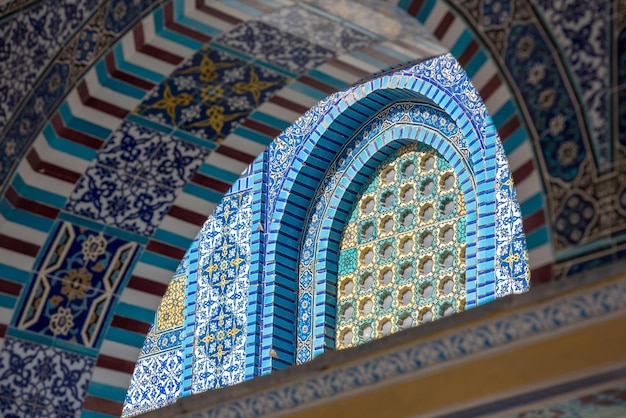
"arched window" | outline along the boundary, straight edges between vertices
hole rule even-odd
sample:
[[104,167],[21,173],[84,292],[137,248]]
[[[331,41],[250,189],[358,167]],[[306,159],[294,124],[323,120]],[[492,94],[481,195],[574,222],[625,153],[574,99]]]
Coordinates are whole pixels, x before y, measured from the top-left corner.
[[[127,398],[125,417],[172,402],[177,398],[237,383],[276,370],[309,361],[330,348],[347,348],[528,288],[527,254],[519,209],[504,152],[486,110],[462,69],[451,56],[445,54],[329,96],[286,129],[232,186],[191,245],[165,298],[136,369]],[[152,344],[168,337],[170,343],[152,351]],[[179,292],[184,280],[185,300],[182,314]]]
[[465,308],[465,203],[463,193],[458,189],[456,175],[444,157],[431,147],[423,144],[413,143],[401,148],[384,161],[361,189],[352,208],[341,238],[338,268],[336,339],[335,348],[346,348],[460,311]]

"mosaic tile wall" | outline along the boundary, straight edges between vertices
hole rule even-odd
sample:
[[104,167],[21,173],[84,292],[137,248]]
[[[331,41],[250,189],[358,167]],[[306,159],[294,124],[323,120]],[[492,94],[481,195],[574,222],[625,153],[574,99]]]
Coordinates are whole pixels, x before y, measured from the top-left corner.
[[[482,321],[466,327],[445,331],[435,337],[407,345],[401,344],[395,349],[382,350],[378,355],[346,362],[342,365],[321,370],[300,379],[262,389],[258,388],[252,393],[210,406],[204,410],[183,414],[185,418],[197,417],[214,418],[226,416],[235,411],[244,416],[256,417],[282,413],[300,408],[319,406],[319,399],[340,398],[401,379],[408,374],[418,373],[432,367],[446,367],[446,361],[464,362],[482,355],[518,347],[530,339],[541,340],[548,335],[572,331],[582,326],[592,327],[604,318],[620,316],[626,311],[626,300],[622,296],[626,290],[626,281],[622,278],[617,281],[562,295],[553,300],[511,312],[504,312],[496,318]],[[617,417],[624,409],[623,366],[604,373],[594,374],[584,382],[574,381],[572,385],[556,385],[531,392],[523,392],[510,398],[505,394],[503,399],[489,397],[487,402],[474,406],[443,403],[437,415],[456,414],[467,416],[548,417],[572,416],[597,417]],[[528,402],[567,398],[568,394],[579,394],[581,389],[608,383],[616,386],[566,402],[557,402],[542,408],[529,408],[524,412],[513,415],[504,415],[513,407],[517,409]],[[453,404],[459,409],[450,410]]]
[[[348,102],[347,95],[353,92],[382,89],[391,81],[415,85],[421,76],[428,82],[445,67],[455,79],[463,72],[451,56],[442,56],[341,92],[320,103],[285,132],[238,180],[209,218],[182,263],[188,273],[197,272],[194,280],[187,280],[181,374],[180,363],[168,362],[175,370],[153,371],[177,376],[181,386],[174,391],[161,390],[151,402],[153,407],[186,395],[227,386],[291,364],[291,358],[303,363],[335,343],[320,344],[320,336],[335,335],[335,322],[324,319],[336,312],[337,277],[345,273],[340,252],[340,238],[343,224],[332,225],[338,215],[319,211],[354,207],[360,187],[373,193],[379,189],[378,204],[383,206],[389,190],[401,189],[403,183],[384,188],[381,179],[368,185],[365,167],[383,177],[391,172],[384,163],[386,156],[395,161],[397,148],[405,165],[395,167],[392,182],[412,157],[413,171],[421,171],[419,189],[426,187],[426,179],[438,183],[451,179],[455,193],[449,193],[430,206],[406,212],[420,217],[428,207],[433,210],[432,216],[446,225],[461,201],[462,215],[453,224],[460,243],[469,234],[468,245],[453,257],[448,247],[436,269],[446,268],[447,256],[471,267],[463,269],[473,287],[472,306],[528,287],[528,268],[519,211],[505,161],[498,161],[497,135],[490,134],[489,121],[465,110],[482,131],[463,135],[454,121],[441,108],[417,102],[371,103],[374,118],[362,113],[360,125],[344,126],[341,114],[332,112]],[[328,116],[333,123],[325,126],[333,132],[343,132],[344,141],[329,139],[318,147],[306,146],[314,132],[319,135],[314,141],[323,141],[323,134],[314,128]],[[294,293],[289,291],[295,278],[287,263],[288,255],[276,257],[272,251],[283,251],[277,244],[285,245],[294,252],[294,261],[301,264]],[[434,317],[450,314],[446,309],[459,310],[465,303],[465,291],[456,289],[460,299],[443,299]],[[320,164],[319,175],[311,172],[300,180],[297,175],[313,166],[316,150],[321,150],[330,161]],[[335,256],[334,264],[315,263],[315,273],[308,266],[315,256],[327,260],[321,249]],[[299,132],[301,137],[289,147],[280,142]],[[341,184],[355,189],[344,198],[337,191]],[[325,237],[321,229],[337,231],[337,239]],[[416,263],[414,277],[421,277],[425,265]],[[508,213],[512,218],[494,219],[495,211]],[[508,226],[495,237],[494,230],[502,221]],[[440,281],[437,292],[447,292],[445,280]],[[300,218],[300,226],[288,219],[287,214]],[[480,259],[477,252],[492,255],[488,261]],[[308,325],[313,317],[322,319],[320,324]],[[305,188],[318,194],[306,199]],[[315,297],[324,299],[313,302],[311,287],[316,288]],[[278,184],[277,172],[282,172],[283,184]],[[496,251],[501,245],[508,248],[507,253]],[[153,332],[161,321],[159,310]],[[408,139],[419,142],[401,147]],[[171,306],[166,292],[165,310]],[[429,199],[424,191],[417,200]],[[313,306],[328,307],[317,312]],[[129,402],[137,389],[132,387]]]
[[[467,2],[455,0],[447,2],[449,8],[434,33],[443,35],[448,27],[456,27],[463,22],[469,26],[459,35],[466,46],[463,54],[468,72],[490,61],[512,80],[512,95],[520,107],[526,111],[516,115],[503,111],[499,114],[492,111],[496,125],[513,140],[505,144],[510,160],[514,161],[521,152],[517,136],[522,126],[529,126],[527,150],[534,149],[535,159],[512,167],[519,190],[524,190],[526,183],[539,181],[544,184],[545,202],[538,196],[528,196],[521,209],[525,214],[529,248],[542,248],[530,256],[539,259],[550,252],[554,255],[554,268],[546,266],[538,277],[564,278],[609,262],[620,262],[626,254],[621,232],[626,224],[623,198],[624,158],[624,99],[623,88],[625,80],[623,40],[626,32],[626,4],[621,1],[592,1],[584,4],[576,1],[552,2],[548,1],[518,2],[508,0]],[[397,3],[423,23],[432,12],[442,8],[441,2],[401,0]],[[531,179],[535,168],[540,171],[541,178]],[[502,82],[493,80],[492,87],[497,88]],[[550,230],[543,231],[540,225],[545,222]]]
[[249,307],[248,302],[250,283],[248,277],[250,266],[251,209],[252,197],[250,189],[237,191],[226,195],[223,201],[202,229],[199,250],[197,291],[191,391],[196,393],[231,385],[243,381],[247,362],[245,350]]
[[0,358],[0,413],[4,417],[58,417],[77,416],[80,412],[94,365],[94,359],[52,347],[47,347],[13,338],[8,336],[3,342]]
[[36,278],[31,281],[31,288],[26,292],[14,324],[20,330],[36,334],[38,338],[47,339],[63,340],[81,347],[97,347],[101,340],[101,332],[110,312],[110,306],[122,286],[122,282],[132,268],[138,248],[136,244],[99,232],[76,226],[66,222],[59,222],[51,236],[45,256],[38,265]]
[[[623,43],[626,9],[621,2],[611,8],[599,3],[581,10],[572,2],[532,6],[508,1],[470,3],[427,0],[399,1],[412,17],[408,18],[388,6],[367,2],[362,7],[347,8],[345,2],[313,1],[286,12],[283,3],[217,2],[211,6],[187,1],[155,2],[108,1],[99,3],[41,2],[29,9],[30,0],[14,0],[0,4],[0,30],[7,34],[0,50],[11,68],[3,68],[0,95],[13,107],[3,109],[5,121],[0,135],[3,198],[0,204],[0,251],[2,255],[0,297],[0,335],[19,334],[13,319],[36,275],[35,266],[44,256],[48,236],[60,221],[139,244],[135,267],[128,280],[128,291],[117,296],[119,303],[111,315],[111,333],[89,353],[103,353],[88,398],[88,408],[117,414],[114,406],[101,407],[100,399],[120,404],[135,359],[154,312],[179,259],[221,196],[258,151],[300,114],[328,94],[380,70],[442,51],[427,41],[437,39],[460,60],[494,118],[515,179],[528,238],[529,258],[536,278],[564,277],[626,256],[619,233],[622,214],[621,168],[623,89]],[[361,18],[361,35],[356,35],[351,24],[332,32],[334,36],[314,41],[320,53],[324,50],[341,51],[329,61],[300,75],[282,72],[291,81],[218,144],[188,134],[187,125],[168,127],[134,112],[148,94],[207,42],[251,19],[250,30],[261,28],[272,34],[275,29],[300,37],[299,27],[316,26],[321,9],[332,23]],[[96,161],[97,151],[125,119],[170,138],[214,150],[180,189],[146,173],[125,174]],[[88,182],[87,169],[104,173],[109,179],[130,180],[132,185],[90,184],[94,194],[75,192],[89,216],[74,216],[63,208],[79,183]],[[249,63],[261,58],[287,66],[289,60],[259,46],[234,54]],[[21,33],[46,34],[27,38],[46,47],[49,54],[20,53]],[[541,113],[524,111],[555,97],[548,87],[558,91],[559,102]],[[607,142],[588,133],[587,126],[612,126]],[[303,23],[287,29],[280,21],[295,12]],[[575,116],[563,118],[553,112],[576,108],[578,102],[585,104]],[[47,344],[49,335],[41,327],[44,339],[31,332],[19,336]],[[376,9],[376,19],[390,24],[370,25],[366,8]],[[558,242],[560,266],[553,271],[554,253],[552,234]],[[544,16],[555,34],[535,30]],[[117,379],[105,382],[101,377],[114,366]],[[141,206],[128,216],[118,213],[129,204]],[[544,139],[555,147],[541,147],[539,137],[547,132],[554,137]],[[102,197],[111,192],[121,204],[113,206]],[[566,141],[570,132],[581,132],[581,141]],[[224,35],[224,42],[242,45],[241,39]],[[595,245],[598,237],[609,237],[610,246]],[[200,130],[211,129],[211,116],[200,114],[207,126]],[[20,56],[35,60],[30,67],[19,63]],[[145,197],[159,195],[155,201],[136,199],[135,192]],[[434,35],[426,36],[413,17]],[[400,33],[402,37],[387,41],[380,38]],[[525,91],[538,100],[525,102]],[[581,60],[593,62],[589,73]],[[607,97],[608,85],[618,94]],[[222,52],[234,52],[218,42]],[[562,188],[565,177],[576,176]],[[190,103],[201,104],[196,93]],[[328,47],[331,38],[337,42],[335,48]],[[585,123],[587,110],[594,119]],[[544,180],[550,197],[543,195]],[[368,38],[377,42],[363,47]],[[425,42],[413,43],[415,35]],[[610,58],[602,60],[600,49]],[[266,69],[281,72],[271,64]],[[277,46],[276,38],[267,45]]]

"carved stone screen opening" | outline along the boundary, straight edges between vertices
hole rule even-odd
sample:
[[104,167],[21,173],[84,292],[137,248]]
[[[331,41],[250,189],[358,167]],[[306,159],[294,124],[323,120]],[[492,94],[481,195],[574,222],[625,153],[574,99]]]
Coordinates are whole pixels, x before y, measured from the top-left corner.
[[342,236],[338,270],[336,348],[346,348],[464,310],[465,303],[465,202],[454,171],[442,155],[429,146],[419,143],[412,143],[401,148],[380,165],[359,193]]

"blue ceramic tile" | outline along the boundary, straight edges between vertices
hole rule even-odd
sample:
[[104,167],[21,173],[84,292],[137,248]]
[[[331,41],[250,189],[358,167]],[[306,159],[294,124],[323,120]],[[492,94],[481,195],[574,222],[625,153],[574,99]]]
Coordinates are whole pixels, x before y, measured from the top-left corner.
[[201,101],[196,103],[185,109],[186,113],[179,128],[211,141],[217,142],[225,137],[242,121],[248,116],[251,111],[259,106],[287,83],[288,79],[275,72],[260,66],[252,65],[246,65],[232,68],[224,72],[223,78],[227,80],[229,84],[208,87],[200,90]]
[[194,104],[218,93],[221,85],[236,82],[240,77],[238,69],[246,64],[245,63],[225,52],[205,46],[188,60],[167,79],[152,91],[137,108],[135,112],[162,124],[173,126],[177,126],[187,119],[193,118],[194,110]]
[[209,149],[190,144],[184,141],[175,139],[170,136],[130,122],[124,122],[111,136],[105,143],[98,154],[97,163],[130,176],[137,176],[142,178],[170,188],[182,188],[200,166],[209,153]]
[[12,413],[19,417],[47,417],[74,416],[80,412],[86,392],[87,387],[95,361],[90,358],[49,347],[8,337],[0,354],[0,416],[9,417]]
[[153,3],[148,0],[140,0],[136,1],[130,0],[111,0],[107,6],[107,13],[104,19],[104,28],[108,31],[112,32],[116,34],[120,34],[130,27],[130,26],[141,14],[144,9]]
[[73,213],[142,235],[151,235],[167,212],[176,197],[176,190],[141,178],[135,178],[104,166],[95,165],[88,168],[76,187],[66,204],[65,209]]
[[262,57],[270,51],[280,46],[285,33],[274,27],[258,21],[250,21],[236,27],[230,31],[223,34],[216,38],[215,41],[247,54],[257,57]]
[[88,347],[98,347],[100,334],[110,308],[112,296],[117,292],[132,266],[137,250],[137,244],[67,223],[59,223],[36,268],[37,272],[33,277],[32,283],[27,290],[15,324],[18,328],[64,340]]
[[[176,401],[180,394],[181,378],[182,350],[179,349],[140,359],[137,363],[126,397],[125,403],[122,414],[135,414],[165,406]],[[159,384],[155,386],[154,381],[155,376],[158,376]]]
[[335,56],[335,52],[280,30],[263,22],[251,21],[239,26],[233,30],[217,38],[216,41],[265,61],[294,73],[299,74],[320,65]]

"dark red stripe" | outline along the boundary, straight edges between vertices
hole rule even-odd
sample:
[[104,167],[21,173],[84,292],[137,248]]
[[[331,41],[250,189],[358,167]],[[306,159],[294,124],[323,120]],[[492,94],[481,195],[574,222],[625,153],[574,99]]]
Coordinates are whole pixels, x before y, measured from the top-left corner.
[[169,209],[168,215],[184,221],[198,226],[202,226],[207,219],[207,215],[200,214],[196,212],[183,208],[179,206],[174,205]]
[[194,39],[203,43],[207,43],[212,39],[211,37],[195,31],[189,28],[179,24],[174,21],[173,5],[169,1],[164,7],[164,13],[165,27],[170,29],[187,37]]
[[121,403],[91,395],[87,395],[83,405],[83,409],[102,413],[114,416],[120,416],[122,412],[123,404]]
[[364,78],[370,74],[368,72],[352,65],[337,59],[327,63],[328,64],[342,71],[350,73],[358,77]]
[[407,9],[407,13],[411,15],[412,16],[417,16],[423,5],[424,1],[425,0],[413,0]]
[[222,193],[226,193],[231,185],[227,183],[221,181],[204,175],[199,173],[197,173],[192,177],[191,182],[211,189]]
[[235,159],[244,163],[250,163],[254,160],[255,156],[250,155],[241,151],[235,149],[224,145],[221,145],[215,152],[228,157]]
[[521,125],[519,120],[515,114],[509,120],[504,123],[498,130],[498,135],[500,135],[500,140],[504,141],[514,133]]
[[161,297],[164,295],[167,289],[167,285],[165,284],[141,277],[133,275],[130,279],[127,287],[146,293],[147,293]]
[[109,75],[121,81],[139,88],[143,89],[147,91],[152,89],[156,85],[149,81],[145,80],[123,71],[117,68],[114,55],[111,51],[105,57],[105,62],[107,70]]
[[6,334],[8,327],[6,324],[0,324],[0,338],[4,338]]
[[175,54],[169,52],[162,49],[145,43],[143,28],[142,24],[138,24],[133,31],[133,36],[135,43],[135,49],[145,54],[153,57],[159,60],[167,62],[173,65],[177,65],[182,62],[184,58]]
[[268,100],[269,102],[285,108],[299,114],[303,114],[309,110],[309,108],[301,105],[292,101],[279,96],[274,96]]
[[249,119],[246,119],[242,124],[242,126],[249,128],[255,131],[263,134],[268,136],[272,138],[276,138],[281,132],[280,130],[260,122]]
[[483,100],[483,101],[487,101],[492,94],[499,88],[502,83],[500,78],[498,74],[494,74],[494,75],[485,85],[479,93]]
[[99,139],[83,133],[74,129],[67,127],[64,123],[59,113],[57,111],[51,120],[53,128],[58,136],[79,144],[84,145],[90,148],[97,150],[101,147],[103,141]]
[[302,75],[297,80],[308,86],[312,87],[329,95],[337,91],[334,87],[306,75]]
[[82,103],[86,106],[93,108],[121,119],[125,118],[129,111],[126,110],[113,104],[109,103],[97,98],[91,97],[86,83],[83,80],[77,87],[78,92]]
[[111,326],[142,334],[147,334],[151,325],[152,324],[130,318],[118,315],[114,315],[113,320],[112,318]]
[[531,159],[524,164],[515,170],[512,174],[513,179],[515,183],[519,184],[520,183],[528,177],[534,170],[534,165]]
[[34,244],[23,241],[16,238],[10,237],[0,233],[0,247],[1,247],[30,256],[35,257],[38,253],[40,247]]
[[179,260],[183,258],[185,254],[185,250],[154,240],[152,240],[146,245],[146,250],[153,252],[172,258]]
[[550,282],[552,279],[552,275],[553,265],[549,264],[544,266],[531,270],[531,286],[542,283]]
[[56,219],[60,211],[57,209],[49,206],[21,196],[20,196],[11,185],[5,193],[5,197],[10,204],[15,208],[21,209],[28,212],[43,216],[50,219]]
[[504,141],[516,131],[521,125],[519,120],[517,116],[514,115],[498,129],[498,133],[502,141]]
[[[112,370],[114,370],[130,374],[133,373],[135,367],[135,363],[133,362],[117,358],[103,354],[100,354],[97,359],[96,367],[100,367]],[[115,322],[115,316],[113,320]]]
[[32,169],[37,172],[73,184],[80,178],[81,174],[72,171],[64,168],[41,160],[38,154],[33,147],[27,156],[27,160]]
[[525,233],[527,234],[531,232],[544,225],[545,225],[545,218],[543,210],[539,210],[531,215],[524,218],[523,221],[523,228]]
[[440,39],[444,38],[443,37],[446,33],[448,29],[455,19],[454,15],[449,11],[448,11],[438,26],[434,33],[433,33],[436,38]]
[[230,23],[234,25],[238,24],[242,22],[241,20],[233,16],[227,14],[217,9],[210,7],[205,4],[203,0],[196,0],[196,9],[201,11],[211,16],[223,21]]
[[465,67],[474,56],[479,49],[479,45],[477,41],[476,40],[472,40],[467,47],[460,56],[458,60],[459,64],[463,67]]
[[14,296],[18,296],[19,295],[22,288],[21,284],[16,283],[0,278],[0,292],[10,295]]

